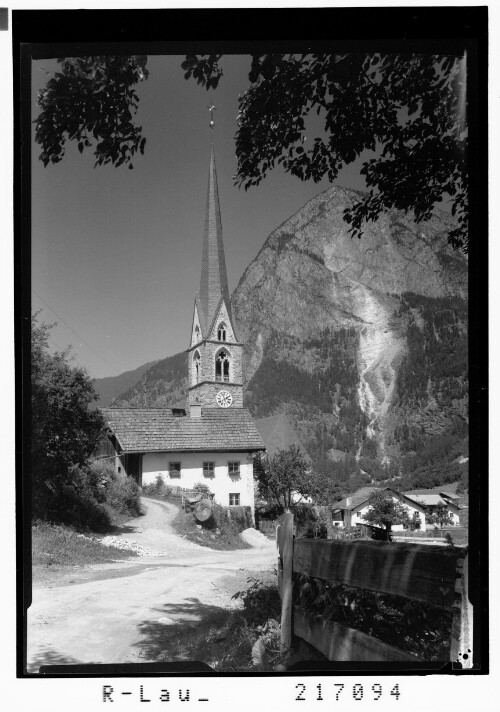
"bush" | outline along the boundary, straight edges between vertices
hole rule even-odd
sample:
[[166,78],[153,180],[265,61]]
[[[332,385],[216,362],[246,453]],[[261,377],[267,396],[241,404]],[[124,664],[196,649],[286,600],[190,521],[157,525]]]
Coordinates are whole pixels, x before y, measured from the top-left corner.
[[162,475],[158,473],[156,477],[155,482],[143,485],[142,490],[144,494],[151,496],[160,496],[162,497],[171,495],[171,488],[166,485]]
[[227,534],[236,535],[248,528],[252,526],[251,512],[250,507],[236,506],[229,508],[218,504],[214,504],[213,511],[213,516],[211,522],[211,526],[219,529],[222,535]]
[[92,495],[90,488],[83,487],[79,488],[74,485],[64,485],[60,490],[57,499],[58,507],[56,511],[49,510],[45,513],[48,521],[72,526],[78,531],[107,532],[111,527],[111,516],[104,503],[98,502]]
[[200,494],[204,497],[211,498],[209,497],[213,494],[212,493],[209,487],[205,483],[201,482],[194,484],[193,490],[196,495]]
[[130,477],[123,478],[113,475],[108,481],[106,485],[106,503],[121,514],[129,514],[133,516],[138,516],[142,513],[140,503],[140,489],[134,479]]

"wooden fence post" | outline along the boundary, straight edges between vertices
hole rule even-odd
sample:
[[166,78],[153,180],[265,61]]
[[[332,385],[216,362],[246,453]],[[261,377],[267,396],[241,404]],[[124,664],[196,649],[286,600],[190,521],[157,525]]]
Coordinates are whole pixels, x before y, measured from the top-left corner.
[[450,658],[452,662],[460,662],[463,669],[471,669],[473,662],[472,656],[473,624],[473,609],[468,597],[468,553],[462,561],[457,562],[457,567],[459,575],[457,579],[455,591],[457,595],[457,599],[454,606],[450,652]]
[[286,652],[291,648],[292,636],[292,576],[293,554],[293,514],[287,511],[284,516],[280,533],[281,551],[283,566],[281,586],[281,651]]
[[325,512],[327,532],[327,539],[329,540],[333,539],[334,534],[333,519],[332,512],[329,506],[325,506]]

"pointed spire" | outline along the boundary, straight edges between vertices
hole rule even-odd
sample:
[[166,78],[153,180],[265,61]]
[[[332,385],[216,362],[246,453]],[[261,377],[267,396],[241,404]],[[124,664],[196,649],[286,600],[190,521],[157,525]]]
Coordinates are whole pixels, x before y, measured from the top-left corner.
[[226,308],[230,310],[229,294],[224,252],[216,170],[213,143],[212,140],[206,210],[204,233],[201,277],[199,297],[202,310],[204,323],[208,329],[211,325],[222,296],[226,304]]

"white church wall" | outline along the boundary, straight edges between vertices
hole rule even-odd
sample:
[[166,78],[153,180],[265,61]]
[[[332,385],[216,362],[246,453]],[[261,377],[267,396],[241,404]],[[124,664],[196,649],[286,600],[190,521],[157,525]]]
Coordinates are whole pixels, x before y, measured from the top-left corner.
[[[240,494],[240,506],[250,506],[254,512],[253,457],[246,452],[222,453],[204,452],[166,452],[161,453],[147,453],[143,455],[142,466],[142,485],[154,483],[158,475],[162,476],[166,485],[170,484],[191,490],[199,482],[206,484],[215,496],[215,501],[224,506],[229,506],[229,494]],[[179,462],[181,466],[181,477],[170,477],[169,466],[170,462]],[[240,472],[239,476],[228,475],[228,463],[230,462],[240,462]],[[203,462],[214,462],[214,476],[210,477],[203,475]]]

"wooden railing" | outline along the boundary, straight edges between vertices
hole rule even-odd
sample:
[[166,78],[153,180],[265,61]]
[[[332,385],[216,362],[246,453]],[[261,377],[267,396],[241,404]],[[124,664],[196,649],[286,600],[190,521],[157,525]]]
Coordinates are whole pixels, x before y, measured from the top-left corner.
[[396,595],[454,612],[448,659],[462,662],[462,667],[472,667],[472,607],[468,599],[468,560],[465,549],[432,545],[370,541],[293,539],[293,515],[287,512],[276,532],[279,552],[278,575],[281,600],[281,643],[283,651],[291,650],[294,637],[304,640],[331,661],[420,661],[417,657],[364,633],[303,610],[294,604],[292,595],[294,574],[302,574],[335,584],[343,584],[381,593]]

